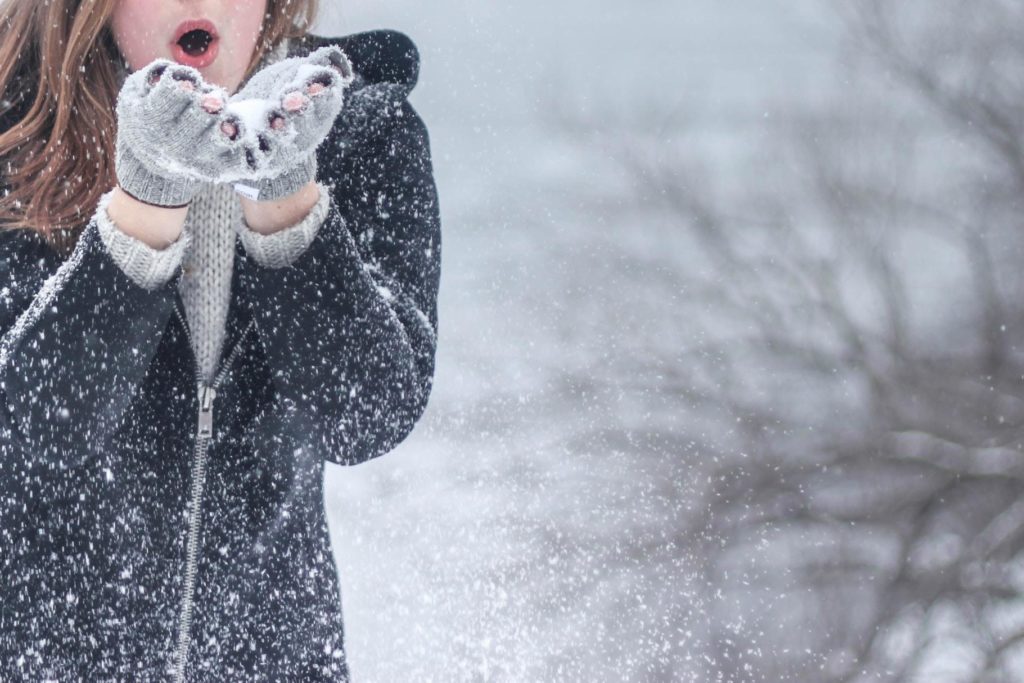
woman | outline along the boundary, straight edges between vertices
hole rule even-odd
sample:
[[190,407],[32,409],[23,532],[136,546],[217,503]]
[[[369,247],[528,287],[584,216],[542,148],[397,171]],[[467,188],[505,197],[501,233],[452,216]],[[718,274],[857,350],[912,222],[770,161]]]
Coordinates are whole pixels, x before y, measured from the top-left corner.
[[[418,79],[418,53],[406,36],[379,30],[330,40],[307,33],[314,7],[298,0],[50,0],[0,0],[0,265],[0,680],[349,681],[338,585],[322,503],[323,460],[351,466],[386,453],[407,436],[428,403],[434,368],[440,259],[440,223],[427,131],[406,98]],[[183,117],[166,115],[170,102],[210,121],[186,131]]]

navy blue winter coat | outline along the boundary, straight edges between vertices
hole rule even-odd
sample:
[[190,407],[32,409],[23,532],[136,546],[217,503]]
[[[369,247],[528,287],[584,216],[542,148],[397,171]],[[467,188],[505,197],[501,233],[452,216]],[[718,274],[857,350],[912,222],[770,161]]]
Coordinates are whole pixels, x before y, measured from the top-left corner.
[[166,285],[150,292],[129,279],[106,252],[93,221],[84,227],[72,254],[62,258],[31,230],[0,231],[0,681],[348,681],[341,598],[323,505],[323,463],[354,465],[389,452],[410,433],[428,402],[434,370],[441,240],[439,214],[427,130],[406,98],[418,79],[418,53],[409,39],[398,32],[375,31],[333,39],[311,36],[291,44],[290,54],[305,54],[324,44],[338,44],[350,58],[357,76],[331,134],[318,149],[319,180],[333,187],[329,216],[310,246],[290,267],[263,268],[237,243],[224,353],[212,388],[201,385],[177,288],[180,271]]

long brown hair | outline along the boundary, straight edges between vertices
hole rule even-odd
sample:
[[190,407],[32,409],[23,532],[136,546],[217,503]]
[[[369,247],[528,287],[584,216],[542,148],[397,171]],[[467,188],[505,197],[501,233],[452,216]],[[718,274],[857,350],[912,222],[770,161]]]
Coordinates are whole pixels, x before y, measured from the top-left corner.
[[[115,108],[122,69],[127,69],[110,29],[110,20],[118,0],[0,0],[0,118],[14,116],[13,124],[0,132],[0,229],[29,228],[38,231],[55,250],[66,255],[77,240],[78,233],[91,216],[101,195],[116,184],[114,169],[116,129]],[[299,37],[308,32],[316,16],[317,0],[267,0],[267,10],[248,70],[252,69],[281,39]]]

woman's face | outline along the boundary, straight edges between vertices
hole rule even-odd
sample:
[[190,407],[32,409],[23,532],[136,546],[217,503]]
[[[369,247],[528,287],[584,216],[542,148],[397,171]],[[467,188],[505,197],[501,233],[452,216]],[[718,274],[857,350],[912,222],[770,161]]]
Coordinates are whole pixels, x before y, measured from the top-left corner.
[[207,81],[225,88],[230,93],[234,93],[243,79],[256,45],[268,0],[118,0],[112,19],[113,34],[119,48],[132,70],[138,70],[158,58],[168,59],[197,68]]

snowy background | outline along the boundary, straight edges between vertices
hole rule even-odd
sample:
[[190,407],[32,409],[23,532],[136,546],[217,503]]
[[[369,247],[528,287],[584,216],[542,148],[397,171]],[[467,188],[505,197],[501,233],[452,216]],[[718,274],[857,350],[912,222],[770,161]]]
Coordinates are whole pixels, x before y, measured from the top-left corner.
[[645,271],[614,273],[617,250],[646,251],[652,263],[685,263],[685,254],[666,254],[642,212],[615,206],[617,166],[600,146],[569,139],[552,110],[628,116],[641,105],[666,118],[684,112],[701,116],[690,137],[733,158],[760,132],[768,98],[809,95],[827,83],[829,34],[810,30],[794,3],[654,0],[639,5],[615,2],[505,3],[352,0],[325,4],[319,30],[330,36],[386,26],[408,32],[422,52],[421,80],[412,98],[431,132],[444,229],[438,368],[431,403],[415,434],[392,454],[354,469],[327,467],[327,501],[341,578],[350,657],[355,676],[365,681],[669,680],[686,659],[699,657],[700,599],[685,561],[663,547],[702,498],[702,454],[686,446],[684,402],[648,390],[642,378],[615,374],[621,358],[648,352],[648,345],[680,346],[690,327],[673,300],[648,300]]
[[[901,4],[906,52],[937,71],[929,81],[894,57],[864,55],[837,4],[794,0],[685,0],[520,2],[345,0],[324,3],[318,32],[330,36],[383,27],[405,31],[422,51],[421,79],[411,99],[430,128],[444,232],[437,376],[429,408],[414,434],[392,454],[354,468],[327,467],[326,499],[342,586],[351,668],[358,681],[971,681],[1010,665],[1019,641],[1017,497],[1021,380],[1013,338],[1022,317],[1001,295],[1019,282],[994,276],[1018,262],[1019,242],[978,226],[1018,226],[1013,163],[1016,118],[988,117],[993,107],[956,108],[998,91],[996,113],[1013,110],[1024,61],[991,32],[1021,19],[1010,4],[991,0],[943,22],[920,0]],[[979,556],[964,551],[971,536],[988,531],[995,539]],[[999,581],[984,580],[995,556],[1004,561]],[[1002,161],[988,142],[1004,141]]]

